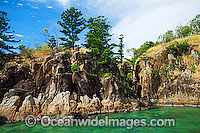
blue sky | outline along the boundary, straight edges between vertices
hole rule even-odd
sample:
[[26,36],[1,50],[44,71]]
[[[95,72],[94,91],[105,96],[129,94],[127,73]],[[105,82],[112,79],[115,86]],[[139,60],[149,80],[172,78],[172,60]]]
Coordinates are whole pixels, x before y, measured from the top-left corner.
[[[178,25],[184,25],[190,20],[195,17],[196,14],[200,13],[200,0],[0,0],[0,10],[4,10],[8,13],[8,17],[12,20],[8,23],[11,27],[11,30],[15,30],[14,34],[16,38],[22,40],[18,45],[22,44],[28,47],[34,47],[33,43],[39,42],[41,45],[45,43],[42,42],[41,32],[44,28],[48,28],[52,34],[57,34],[57,36],[63,36],[58,32],[61,28],[57,23],[58,20],[60,20],[60,14],[66,9],[73,6],[81,10],[85,18],[94,17],[99,15],[103,15],[109,18],[110,24],[112,25],[112,29],[109,31],[114,35],[112,41],[118,43],[118,39],[119,34],[124,34],[125,38],[124,39],[125,49],[134,47],[137,48],[141,45],[146,41],[156,41],[158,35],[163,33],[170,29],[174,29]],[[83,34],[82,32],[80,43],[84,42],[83,38]],[[129,56],[126,54],[127,58]]]

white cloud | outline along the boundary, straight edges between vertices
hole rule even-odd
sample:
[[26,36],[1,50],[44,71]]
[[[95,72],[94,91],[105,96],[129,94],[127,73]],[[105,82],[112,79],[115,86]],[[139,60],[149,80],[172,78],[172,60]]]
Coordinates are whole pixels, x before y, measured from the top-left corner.
[[24,4],[20,3],[17,3],[18,6],[22,6]]
[[15,36],[20,37],[24,37],[24,36],[19,34],[15,34]]
[[39,9],[39,7],[35,6],[31,6],[31,8],[35,9]]
[[35,2],[40,2],[45,3],[49,0],[30,0],[28,1]]
[[71,1],[68,0],[30,0],[28,1],[35,2],[39,2],[44,3],[51,2],[54,1],[52,2],[57,2],[62,6],[65,8],[69,6],[69,2]]
[[6,33],[6,35],[13,35],[13,33]]
[[69,5],[69,0],[55,0],[59,3],[65,8]]
[[124,34],[124,39],[125,49],[134,47],[137,48],[141,45],[146,41],[156,41],[157,38],[159,34],[163,34],[165,32],[170,29],[174,29],[177,25],[183,25],[193,18],[196,14],[200,12],[200,7],[199,9],[200,1],[196,0],[190,1],[192,0],[185,0],[179,1],[181,0],[173,1],[169,0],[164,2],[159,3],[158,0],[138,0],[138,4],[137,2],[139,8],[136,10],[132,9],[127,13],[122,15],[119,22],[116,26],[113,27],[112,31],[115,35],[114,39],[118,42],[117,36],[118,38],[119,34]]
[[54,7],[50,6],[47,6],[47,8],[52,9]]
[[69,5],[69,0],[30,0],[32,1],[45,3],[48,2],[53,2],[51,1],[57,2],[62,6],[65,8]]
[[7,3],[9,2],[5,0],[5,1],[2,2]]

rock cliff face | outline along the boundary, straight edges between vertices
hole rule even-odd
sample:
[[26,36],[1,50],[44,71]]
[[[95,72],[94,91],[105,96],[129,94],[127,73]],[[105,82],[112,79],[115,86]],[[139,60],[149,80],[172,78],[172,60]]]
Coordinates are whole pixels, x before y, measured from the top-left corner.
[[[136,99],[134,105],[130,104],[132,100],[128,100],[125,97],[125,92],[122,86],[122,82],[119,78],[119,70],[115,71],[116,75],[100,78],[90,75],[87,71],[91,66],[89,61],[84,59],[84,53],[82,56],[79,52],[75,52],[72,54],[65,52],[60,52],[53,55],[47,57],[43,59],[38,59],[30,60],[29,66],[23,66],[15,61],[7,63],[1,75],[0,90],[0,115],[7,118],[9,122],[10,121],[23,121],[27,115],[31,114],[39,117],[42,115],[78,114],[83,117],[87,117],[88,114],[109,112],[112,111],[130,111],[126,108],[134,108],[138,105]],[[70,64],[74,62],[80,66],[82,66],[80,71],[71,72],[71,68]]]
[[[194,45],[190,45],[191,49],[184,55],[179,59],[181,57],[175,57],[171,54],[168,54],[166,49],[164,47],[160,49],[152,54],[152,52],[147,53],[139,58],[136,62],[135,67],[135,73],[133,77],[136,81],[135,80],[136,87],[135,89],[141,92],[141,97],[145,97],[149,99],[153,102],[159,104],[171,104],[188,105],[186,104],[195,105],[200,104],[200,75],[199,71],[200,63],[200,56],[196,50]],[[193,71],[196,69],[196,72]]]
[[[131,111],[151,106],[153,104],[176,104],[195,105],[200,104],[200,78],[198,73],[200,69],[200,57],[194,45],[191,45],[191,49],[183,56],[181,60],[166,52],[165,47],[153,52],[148,52],[137,60],[134,68],[127,62],[123,63],[119,68],[114,64],[112,70],[106,70],[111,72],[113,76],[99,77],[94,76],[87,71],[93,69],[90,60],[86,59],[84,54],[80,54],[80,52],[76,51],[74,53],[60,52],[42,59],[40,58],[30,60],[28,66],[21,65],[20,61],[14,61],[7,63],[0,76],[0,121],[6,121],[10,122],[17,121],[23,121],[27,115],[31,114],[40,117],[43,115],[49,115],[53,116],[58,115],[67,115],[72,114],[77,116],[86,117],[90,114],[98,113],[117,112],[124,112]],[[133,76],[126,76],[124,77],[129,84],[130,89],[127,89],[124,79],[120,75],[120,71],[126,75],[130,74]],[[80,66],[80,70],[72,72],[70,64],[74,64],[74,63]]]

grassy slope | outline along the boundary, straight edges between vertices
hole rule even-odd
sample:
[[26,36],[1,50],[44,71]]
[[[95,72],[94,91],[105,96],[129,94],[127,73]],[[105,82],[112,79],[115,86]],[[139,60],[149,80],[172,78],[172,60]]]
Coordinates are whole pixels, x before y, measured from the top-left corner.
[[[188,44],[190,45],[194,45],[194,49],[195,49],[200,52],[200,34],[197,34],[193,35],[186,37],[183,39],[180,38],[175,40],[171,42],[170,42],[160,45],[153,47],[148,50],[146,50],[148,51],[141,56],[142,58],[143,56],[150,57],[155,57],[157,53],[159,53],[163,51],[164,50],[166,50],[166,47],[170,45],[171,44],[175,43],[175,41],[180,42],[178,43],[185,41],[183,40],[188,40]],[[195,78],[199,78],[200,80],[200,63],[196,69],[195,68],[195,73],[192,74],[192,77]],[[190,55],[183,55],[184,62],[187,64],[191,65],[192,56]]]

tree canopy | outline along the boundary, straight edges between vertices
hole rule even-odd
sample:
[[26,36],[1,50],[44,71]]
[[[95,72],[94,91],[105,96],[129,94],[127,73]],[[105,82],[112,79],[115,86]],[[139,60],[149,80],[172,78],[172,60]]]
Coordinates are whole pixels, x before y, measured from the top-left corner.
[[10,31],[10,25],[9,27],[8,22],[11,20],[7,18],[7,13],[4,11],[0,11],[0,48],[1,52],[3,50],[7,50],[5,51],[11,52],[13,53],[12,49],[16,49],[12,46],[8,46],[10,45],[6,44],[6,42],[19,42],[20,40],[19,41],[15,40],[14,41],[14,37],[13,32],[15,31]]
[[79,40],[80,40],[78,36],[79,33],[85,29],[85,27],[84,25],[86,20],[82,17],[82,13],[77,8],[71,7],[72,8],[68,9],[61,14],[61,17],[62,21],[58,21],[57,23],[64,29],[59,31],[64,34],[65,37],[60,37],[61,40],[65,42],[60,45],[62,45],[67,48],[73,48],[74,50],[75,46],[75,42]]

